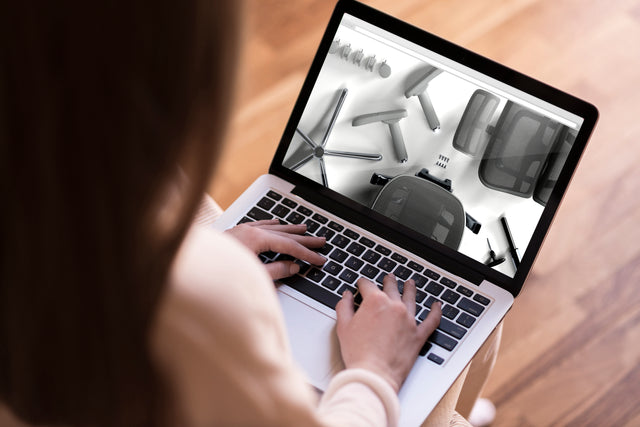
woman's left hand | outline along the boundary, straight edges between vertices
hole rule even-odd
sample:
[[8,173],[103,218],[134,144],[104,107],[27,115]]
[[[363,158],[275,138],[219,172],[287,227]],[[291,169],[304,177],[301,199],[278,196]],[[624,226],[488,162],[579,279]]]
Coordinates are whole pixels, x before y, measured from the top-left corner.
[[[226,231],[237,239],[256,254],[271,251],[288,255],[314,265],[322,265],[327,260],[322,256],[309,248],[322,248],[326,242],[326,238],[305,235],[307,228],[304,224],[297,225],[291,224],[282,225],[278,220],[265,220],[240,224]],[[294,262],[282,260],[269,263],[265,265],[271,277],[275,280],[290,276],[297,273],[301,267]]]

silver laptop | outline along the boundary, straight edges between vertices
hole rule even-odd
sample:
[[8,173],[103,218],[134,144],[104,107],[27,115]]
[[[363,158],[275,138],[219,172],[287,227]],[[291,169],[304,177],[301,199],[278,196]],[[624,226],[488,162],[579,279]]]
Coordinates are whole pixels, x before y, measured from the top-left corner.
[[[327,237],[327,245],[319,251],[328,259],[322,268],[301,263],[300,274],[284,280],[277,288],[295,358],[307,373],[310,383],[322,391],[342,365],[335,330],[335,306],[346,288],[357,294],[356,281],[362,276],[380,284],[385,274],[394,273],[401,284],[412,277],[418,286],[416,321],[425,319],[434,300],[443,301],[443,315],[440,327],[426,343],[400,393],[402,426],[420,425],[508,311],[524,283],[599,115],[594,106],[352,0],[337,4],[269,170],[232,204],[214,226],[221,231],[242,222],[277,218],[287,223],[307,223],[309,234]],[[264,263],[283,258],[282,254],[266,253],[259,255]]]

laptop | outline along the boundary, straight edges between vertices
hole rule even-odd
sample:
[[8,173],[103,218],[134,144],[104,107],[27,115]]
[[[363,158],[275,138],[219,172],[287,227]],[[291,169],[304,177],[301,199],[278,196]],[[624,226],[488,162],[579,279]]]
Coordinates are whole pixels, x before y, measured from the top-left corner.
[[[327,245],[319,251],[328,258],[324,267],[311,266],[300,261],[300,274],[282,281],[277,289],[294,355],[313,386],[325,390],[332,376],[343,368],[335,331],[335,306],[346,288],[357,294],[356,281],[363,276],[379,284],[386,273],[394,273],[401,284],[412,277],[418,286],[416,322],[424,320],[434,300],[443,301],[443,315],[440,327],[427,341],[400,392],[401,426],[416,426],[425,419],[506,314],[520,292],[597,121],[598,110],[590,104],[353,0],[338,1],[269,169],[227,209],[213,227],[224,230],[243,222],[276,218],[288,223],[306,223],[310,234],[327,237]],[[259,255],[264,263],[283,258],[282,254],[266,253]]]

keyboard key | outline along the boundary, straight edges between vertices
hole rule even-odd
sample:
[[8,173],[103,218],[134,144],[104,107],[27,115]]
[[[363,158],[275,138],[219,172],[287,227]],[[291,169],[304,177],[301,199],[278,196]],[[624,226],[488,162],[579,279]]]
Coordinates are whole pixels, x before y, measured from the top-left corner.
[[245,223],[254,222],[254,220],[246,216],[242,218],[237,224],[238,225]]
[[271,212],[277,216],[281,218],[283,218],[290,213],[290,209],[280,204],[273,208]]
[[445,277],[443,277],[440,279],[440,283],[450,288],[455,288],[457,284],[457,283]]
[[481,305],[465,297],[464,296],[457,305],[457,307],[477,317],[483,312],[484,306]]
[[300,224],[305,218],[303,215],[297,212],[292,212],[291,214],[287,216],[286,221],[293,224]]
[[438,299],[433,296],[430,295],[426,300],[423,305],[428,308],[431,308],[431,305],[436,301],[438,301]]
[[309,216],[313,214],[313,211],[310,209],[304,206],[300,205],[299,207],[298,205],[297,211],[306,216]]
[[416,302],[420,303],[424,300],[427,295],[426,293],[418,289],[416,291]]
[[348,284],[343,284],[337,292],[341,295],[347,290],[348,290],[353,294],[355,294],[357,290],[356,289],[355,287],[347,285]]
[[328,255],[333,249],[334,248],[333,245],[326,243],[322,248],[318,249],[318,252],[324,255]]
[[331,290],[335,290],[341,283],[341,281],[334,277],[330,276],[329,276],[322,281],[322,285]]
[[297,203],[290,199],[286,198],[280,203],[292,209],[295,209],[298,205]]
[[328,227],[338,232],[342,232],[344,228],[345,227],[336,222],[332,221],[330,221],[328,225]]
[[347,253],[348,252],[356,256],[360,256],[364,251],[366,247],[356,242],[352,242],[347,249]]
[[332,239],[331,243],[341,248],[344,248],[349,244],[350,240],[346,237],[342,235],[338,234]]
[[275,257],[274,261],[294,261],[295,259],[293,256],[281,253]]
[[394,267],[398,264],[397,263],[385,257],[380,260],[380,262],[378,262],[377,266],[383,269],[388,272],[392,271]]
[[308,278],[316,282],[318,282],[323,279],[326,275],[327,274],[323,272],[316,268],[312,268],[307,275],[307,279]]
[[455,290],[461,294],[467,296],[467,297],[471,297],[472,294],[473,296],[473,291],[461,285]]
[[429,351],[432,347],[432,345],[428,340],[423,346],[420,351],[420,356],[425,356]]
[[390,255],[391,254],[391,250],[379,244],[375,247],[375,249],[376,251],[386,256]]
[[307,232],[314,234],[318,229],[320,226],[320,224],[316,222],[311,219],[307,219],[305,222],[305,223],[307,226]]
[[326,237],[327,241],[328,241],[335,235],[335,231],[331,230],[330,229],[326,227],[323,227],[315,234],[319,237]]
[[371,250],[367,250],[363,255],[362,258],[363,260],[373,264],[377,262],[381,257],[381,255]]
[[311,265],[301,260],[295,260],[294,262],[300,266],[300,270],[299,270],[298,274],[303,275],[309,270],[310,266]]
[[442,315],[447,318],[453,320],[460,312],[460,310],[452,306],[452,305],[447,304],[442,307]]
[[447,302],[451,304],[455,304],[461,296],[455,292],[451,290],[448,289],[442,294],[441,298],[442,300]]
[[263,197],[257,204],[259,207],[267,211],[269,211],[276,203],[275,201],[267,197]]
[[440,323],[438,329],[443,331],[457,339],[461,339],[466,333],[466,329],[444,318],[441,318]]
[[447,350],[451,351],[457,346],[457,341],[440,331],[436,329],[429,338],[429,342],[430,341],[442,347]]
[[461,313],[456,322],[468,328],[472,326],[476,319],[473,317],[465,313]]
[[337,261],[341,263],[345,261],[349,256],[347,253],[341,250],[336,248],[330,255],[329,257],[332,259]]
[[476,301],[485,306],[489,304],[490,300],[484,296],[479,294],[476,294],[473,298],[474,301]]
[[433,280],[437,280],[440,279],[440,275],[437,273],[427,268],[424,273],[424,275]]
[[315,214],[314,214],[312,218],[316,221],[322,224],[326,224],[328,222],[328,218],[325,217],[317,213]]
[[323,270],[332,275],[338,275],[343,268],[341,265],[336,263],[332,261],[328,261],[323,267]]
[[401,265],[397,267],[393,273],[399,278],[403,280],[407,280],[410,276],[412,272],[411,270]]
[[403,264],[407,262],[408,259],[405,257],[397,253],[393,253],[391,256],[391,259],[399,263],[399,264]]
[[359,242],[366,246],[370,248],[372,248],[375,246],[375,242],[363,236],[363,237],[360,238]]
[[353,283],[358,278],[358,274],[350,269],[346,268],[340,275],[339,278],[344,281],[348,283]]
[[335,309],[336,304],[340,301],[341,297],[300,276],[296,275],[283,279],[282,282],[305,295],[319,302],[332,309]]
[[253,207],[247,214],[247,216],[257,221],[261,220],[265,220],[272,219],[273,215],[257,207]]
[[416,287],[418,288],[422,288],[428,281],[428,279],[421,275],[417,273],[411,277],[414,281],[416,283]]
[[357,240],[360,236],[358,233],[352,230],[348,229],[347,228],[344,232],[344,234],[348,237],[353,240]]
[[418,318],[420,322],[424,321],[428,315],[430,311],[429,309],[424,309],[420,314]]
[[371,265],[368,264],[364,266],[360,272],[361,274],[370,279],[371,279],[375,278],[380,271],[379,269]]
[[427,357],[427,359],[437,364],[437,365],[441,365],[444,361],[445,360],[441,357],[433,353],[430,353]]
[[410,268],[415,271],[419,273],[424,269],[424,267],[417,263],[413,261],[409,261],[408,266]]
[[355,271],[357,271],[364,265],[364,261],[361,260],[355,257],[351,256],[345,263],[345,265]]
[[[387,272],[382,271],[377,277],[375,281],[380,285],[381,291],[384,279],[388,274]],[[404,282],[401,280],[397,280],[397,287],[400,294],[402,294],[404,289]]]
[[360,305],[362,305],[361,304],[363,300],[362,295],[360,292],[356,292],[358,293],[354,294],[354,304],[356,307]]
[[424,289],[433,295],[437,296],[444,290],[443,286],[434,281],[430,281],[426,286]]
[[275,192],[270,190],[267,194],[267,196],[274,200],[279,201],[283,196]]

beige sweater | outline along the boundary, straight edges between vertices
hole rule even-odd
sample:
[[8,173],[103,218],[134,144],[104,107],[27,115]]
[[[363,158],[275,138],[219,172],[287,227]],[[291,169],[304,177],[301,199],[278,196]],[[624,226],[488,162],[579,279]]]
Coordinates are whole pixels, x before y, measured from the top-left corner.
[[[168,291],[160,307],[152,342],[154,355],[176,391],[182,427],[231,426],[377,426],[396,424],[399,411],[398,400],[392,388],[380,377],[365,370],[346,370],[336,376],[320,400],[292,359],[273,283],[256,257],[232,237],[195,226],[186,238],[173,267]],[[26,426],[10,413],[0,401],[0,427]]]
[[179,396],[179,405],[185,426],[240,425],[283,426],[363,426],[396,425],[399,413],[399,404],[393,389],[379,376],[365,370],[346,370],[335,377],[319,402],[316,395],[292,359],[273,283],[256,257],[231,237],[195,226],[185,241],[172,271],[169,291],[161,307],[154,342],[154,351]]

